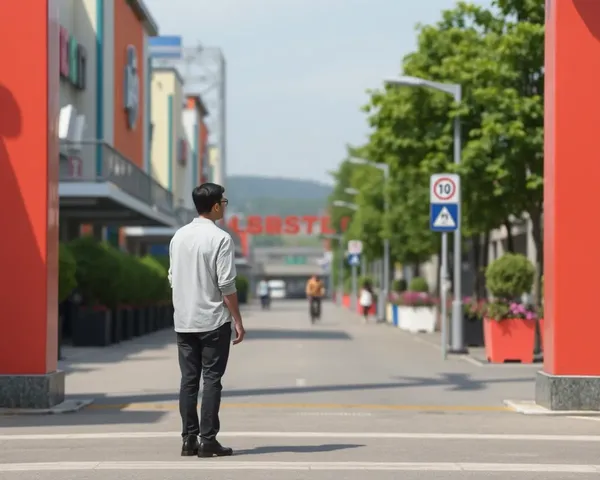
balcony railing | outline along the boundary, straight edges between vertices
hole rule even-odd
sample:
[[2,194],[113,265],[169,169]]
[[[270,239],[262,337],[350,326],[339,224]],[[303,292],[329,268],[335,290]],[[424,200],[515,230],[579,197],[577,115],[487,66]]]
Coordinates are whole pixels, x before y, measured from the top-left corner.
[[[134,164],[111,146],[104,142],[88,141],[73,143],[61,141],[60,172],[60,182],[108,182],[112,183],[130,195],[166,214],[171,215],[175,214],[172,194],[139,167]],[[100,152],[100,165],[97,164],[98,152]]]

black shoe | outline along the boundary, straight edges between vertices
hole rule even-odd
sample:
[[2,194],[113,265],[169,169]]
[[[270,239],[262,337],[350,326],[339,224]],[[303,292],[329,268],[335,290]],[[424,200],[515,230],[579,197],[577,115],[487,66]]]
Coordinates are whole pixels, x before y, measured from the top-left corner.
[[233,451],[231,448],[223,447],[219,442],[215,440],[214,442],[207,443],[201,442],[198,451],[198,457],[207,458],[214,457],[218,457],[229,456],[233,455]]
[[199,445],[198,435],[189,435],[184,438],[182,447],[181,456],[194,456],[198,455]]

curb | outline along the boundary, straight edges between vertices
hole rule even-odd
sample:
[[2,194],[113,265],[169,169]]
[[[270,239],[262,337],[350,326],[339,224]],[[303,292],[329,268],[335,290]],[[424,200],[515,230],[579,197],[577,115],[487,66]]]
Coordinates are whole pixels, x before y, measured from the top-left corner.
[[532,415],[543,416],[600,416],[600,411],[583,411],[573,410],[569,411],[561,410],[552,410],[537,404],[533,401],[515,400],[504,400],[503,403],[514,412],[520,414],[534,416]]
[[45,415],[58,414],[75,413],[85,408],[93,403],[94,399],[90,399],[86,400],[67,400],[53,407],[45,409],[23,408],[0,408],[0,416],[5,415]]

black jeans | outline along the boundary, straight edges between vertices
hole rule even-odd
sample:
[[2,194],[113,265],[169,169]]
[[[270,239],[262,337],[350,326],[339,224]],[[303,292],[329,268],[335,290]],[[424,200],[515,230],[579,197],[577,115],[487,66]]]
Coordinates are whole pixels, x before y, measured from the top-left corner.
[[[181,381],[179,405],[182,422],[182,434],[184,438],[190,435],[200,435],[201,441],[207,443],[214,442],[220,429],[219,411],[221,400],[222,385],[221,380],[225,372],[229,356],[232,334],[230,321],[216,330],[202,333],[177,333],[177,341],[181,374]],[[203,390],[201,408],[201,419],[199,423],[197,408],[200,382],[201,375],[203,379]]]
[[320,317],[321,313],[321,298],[319,297],[313,297],[310,299],[309,306],[309,314],[317,318]]

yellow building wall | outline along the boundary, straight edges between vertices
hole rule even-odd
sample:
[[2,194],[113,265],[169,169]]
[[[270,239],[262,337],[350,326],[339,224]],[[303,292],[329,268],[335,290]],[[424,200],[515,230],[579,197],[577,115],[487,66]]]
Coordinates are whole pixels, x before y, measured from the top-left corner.
[[150,165],[151,174],[156,181],[173,193],[176,207],[184,192],[184,186],[185,168],[178,163],[179,149],[179,139],[185,137],[182,119],[183,109],[183,82],[179,74],[173,69],[159,69],[153,71],[151,85],[151,119],[153,126],[153,132]]

